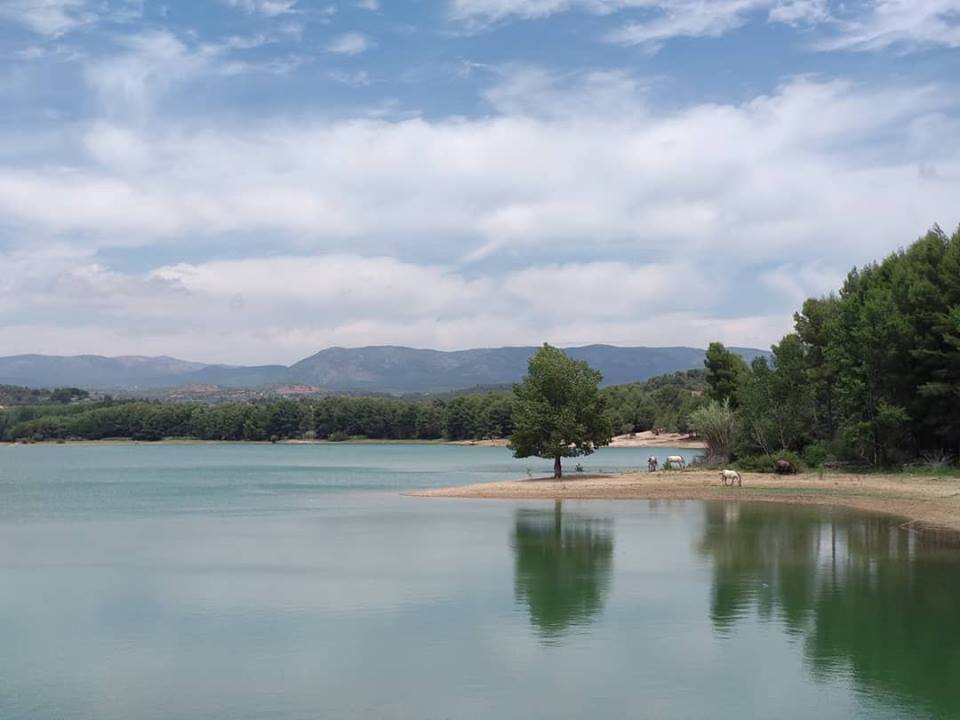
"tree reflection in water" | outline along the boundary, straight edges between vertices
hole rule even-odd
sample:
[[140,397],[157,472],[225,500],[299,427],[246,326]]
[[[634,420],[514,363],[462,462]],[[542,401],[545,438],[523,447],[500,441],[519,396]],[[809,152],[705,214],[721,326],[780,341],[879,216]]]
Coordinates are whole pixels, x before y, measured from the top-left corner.
[[553,511],[522,509],[517,511],[512,543],[515,556],[515,600],[527,605],[531,622],[543,639],[556,640],[573,627],[589,624],[603,608],[611,583],[613,544],[610,521],[562,512],[561,502],[557,502]]
[[761,504],[706,504],[706,525],[699,549],[713,561],[711,615],[716,630],[731,633],[739,621],[755,611],[763,618],[780,620],[787,630],[803,638],[804,650],[816,677],[826,678],[846,672],[866,691],[892,694],[896,699],[936,718],[960,718],[960,552],[956,535],[919,533],[906,528],[895,518],[833,510]]

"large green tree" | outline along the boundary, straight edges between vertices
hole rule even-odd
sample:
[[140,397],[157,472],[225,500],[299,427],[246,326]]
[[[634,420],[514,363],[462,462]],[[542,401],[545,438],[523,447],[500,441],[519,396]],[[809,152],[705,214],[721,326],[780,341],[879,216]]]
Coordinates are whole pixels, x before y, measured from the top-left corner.
[[604,410],[604,400],[598,388],[603,376],[585,362],[571,359],[557,348],[545,344],[530,359],[527,374],[521,383],[514,386],[514,429],[510,439],[510,447],[517,458],[535,456],[554,460],[554,478],[562,477],[561,458],[588,455],[599,447],[609,444],[612,434],[608,417]]
[[737,403],[737,393],[740,383],[749,370],[741,356],[729,350],[720,342],[713,342],[708,347],[705,357],[706,380],[710,398],[720,403],[728,401],[735,407]]

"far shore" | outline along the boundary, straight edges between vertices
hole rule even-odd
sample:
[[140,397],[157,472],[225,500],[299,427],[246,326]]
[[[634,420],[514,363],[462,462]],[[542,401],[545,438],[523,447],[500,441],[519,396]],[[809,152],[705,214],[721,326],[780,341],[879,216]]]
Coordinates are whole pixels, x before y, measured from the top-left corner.
[[170,445],[174,446],[193,445],[359,445],[380,444],[403,445],[452,445],[460,443],[443,440],[406,440],[384,439],[354,438],[342,441],[294,439],[279,440],[275,442],[268,440],[207,440],[188,438],[165,438],[161,440],[144,440],[125,438],[109,438],[100,440],[47,440],[26,442],[0,442],[0,446],[16,446],[20,447],[39,446],[90,446],[135,445],[155,446]]
[[[309,445],[391,444],[406,445],[452,445],[470,447],[507,447],[508,439],[495,439],[450,441],[442,439],[429,440],[417,439],[378,439],[358,437],[335,441],[324,439],[287,439],[274,442],[267,440],[204,440],[189,438],[165,438],[161,440],[141,440],[126,438],[109,438],[101,440],[44,440],[25,443],[17,442],[0,443],[0,445],[95,445],[99,446],[135,444],[142,445],[193,445],[216,444],[254,444]],[[660,448],[683,449],[701,449],[706,446],[698,440],[687,435],[672,433],[661,433],[657,435],[651,432],[646,432],[627,435],[617,436],[610,442],[610,447]]]
[[718,471],[698,471],[664,472],[630,474],[590,476],[573,475],[557,480],[551,478],[514,480],[408,492],[403,494],[417,497],[529,500],[711,500],[769,502],[833,506],[887,514],[903,518],[906,524],[922,528],[960,531],[960,476],[951,478],[904,474],[878,474],[806,473],[789,476],[743,473],[743,487],[722,487]]

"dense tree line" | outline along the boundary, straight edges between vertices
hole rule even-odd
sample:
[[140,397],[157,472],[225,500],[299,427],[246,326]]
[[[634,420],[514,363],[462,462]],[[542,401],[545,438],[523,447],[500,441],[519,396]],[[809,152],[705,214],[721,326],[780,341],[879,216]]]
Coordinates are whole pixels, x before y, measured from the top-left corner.
[[936,227],[908,248],[892,254],[882,261],[850,272],[839,294],[807,300],[795,317],[795,330],[774,346],[772,364],[759,357],[749,366],[717,342],[709,348],[706,361],[707,392],[716,405],[695,416],[694,424],[716,420],[724,403],[736,427],[733,454],[797,452],[812,466],[826,459],[856,460],[881,466],[921,459],[940,462],[960,456],[960,229],[950,237]]
[[705,375],[703,370],[690,370],[652,378],[644,382],[621,385],[605,388],[601,391],[607,407],[607,414],[614,432],[620,434],[653,430],[686,433],[690,431],[689,420],[690,414],[705,402]]
[[71,387],[58,388],[53,390],[33,388],[4,384],[0,384],[0,406],[36,405],[41,404],[66,404],[90,399],[90,393],[79,388]]
[[[404,398],[333,396],[319,399],[263,401],[216,405],[106,399],[65,404],[47,403],[12,407],[0,412],[0,439],[37,440],[127,438],[151,440],[173,437],[231,441],[285,439],[345,439],[351,437],[405,440],[464,440],[508,437],[513,430],[513,395],[509,392],[473,392]],[[608,421],[615,432],[631,432],[662,428],[669,431],[685,431],[689,413],[703,402],[704,372],[688,371],[633,384],[604,388],[602,392]]]
[[507,393],[466,394],[447,400],[342,397],[336,396],[309,400],[227,404],[214,406],[192,403],[128,402],[107,401],[91,406],[73,406],[57,408],[25,407],[0,413],[0,435],[11,440],[91,439],[122,438],[153,440],[173,437],[218,440],[343,439],[354,437],[403,440],[410,439],[428,440],[444,438],[454,440],[504,437],[512,431],[511,396]]

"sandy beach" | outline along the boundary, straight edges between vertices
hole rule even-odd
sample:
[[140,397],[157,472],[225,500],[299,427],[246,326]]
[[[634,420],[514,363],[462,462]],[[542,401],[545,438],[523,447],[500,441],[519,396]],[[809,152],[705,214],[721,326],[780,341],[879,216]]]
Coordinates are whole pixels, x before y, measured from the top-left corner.
[[901,474],[858,475],[834,473],[822,474],[808,473],[791,476],[743,473],[743,487],[722,487],[717,471],[686,471],[594,476],[571,475],[560,480],[546,479],[514,480],[411,492],[405,494],[423,497],[517,499],[712,500],[730,500],[828,505],[895,515],[920,526],[960,531],[960,477],[948,478]]
[[[701,449],[706,447],[702,441],[688,435],[676,433],[662,433],[658,434],[649,431],[645,432],[617,436],[612,439],[609,447],[656,448]],[[471,446],[496,447],[507,447],[508,439],[488,439],[486,440],[478,440],[456,441],[452,444]]]

